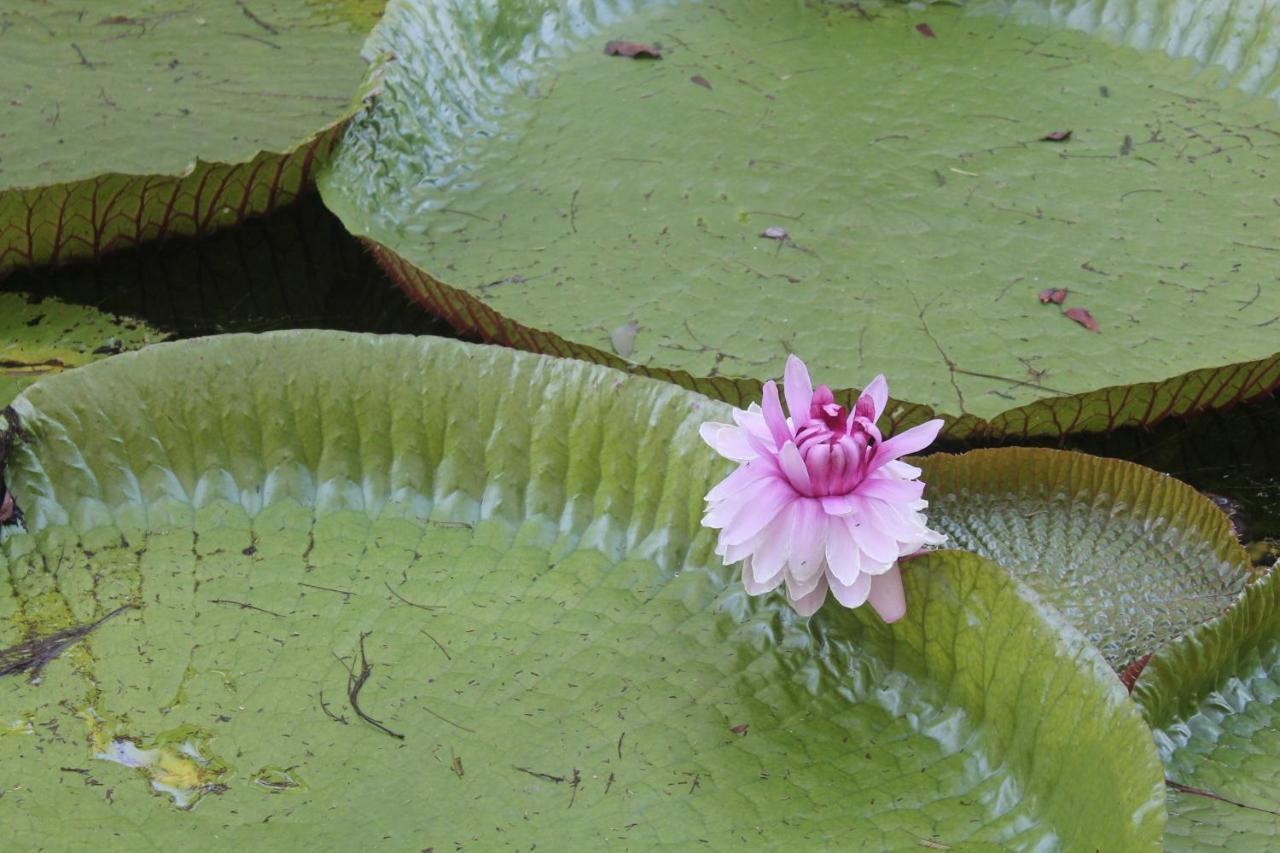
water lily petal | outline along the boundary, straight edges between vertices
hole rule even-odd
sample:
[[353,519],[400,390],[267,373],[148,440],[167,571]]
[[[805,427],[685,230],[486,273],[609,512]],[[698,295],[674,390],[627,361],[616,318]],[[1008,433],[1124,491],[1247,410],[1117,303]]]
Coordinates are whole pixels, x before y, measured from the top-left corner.
[[828,577],[831,592],[834,596],[843,606],[851,608],[859,607],[867,601],[870,592],[874,581],[872,576],[859,573],[851,584],[845,584],[836,578]]
[[813,494],[813,486],[803,458],[793,442],[788,439],[781,447],[779,455],[779,462],[782,472],[787,478],[790,484],[799,494],[808,495]]
[[782,582],[782,574],[780,570],[767,580],[763,582],[756,581],[752,558],[748,558],[743,564],[742,579],[744,586],[749,595],[756,596],[769,592],[777,588]]
[[818,587],[820,583],[825,587],[825,572],[818,572],[811,576],[801,579],[796,577],[788,567],[783,573],[788,597],[792,599],[802,598]]
[[825,577],[820,574],[818,585],[811,591],[797,598],[792,597],[788,588],[788,598],[792,606],[800,616],[807,617],[813,615],[824,603],[828,589]]
[[796,504],[793,503],[781,511],[770,525],[763,530],[757,539],[759,546],[752,559],[757,582],[764,582],[776,576],[780,577],[786,565],[792,517]]
[[736,462],[744,462],[754,458],[757,454],[751,447],[741,429],[732,425],[715,422],[704,422],[699,429],[699,433],[705,443],[722,456]]
[[835,516],[843,516],[851,514],[855,508],[851,496],[847,495],[829,495],[821,498],[822,505],[824,510],[828,515]]
[[884,464],[878,472],[898,479],[907,480],[915,479],[921,476],[923,472],[921,468],[899,460],[895,460]]
[[866,417],[873,425],[881,417],[888,401],[888,385],[884,374],[879,374],[864,388],[855,406],[855,412],[858,417]]
[[704,526],[720,529],[726,528],[747,507],[757,502],[765,495],[780,487],[787,492],[791,491],[786,481],[775,478],[761,478],[750,482],[725,498],[709,505],[702,521]]
[[785,482],[777,480],[769,480],[765,489],[761,490],[758,499],[747,503],[736,512],[723,528],[720,539],[728,545],[749,540],[757,534],[777,516],[780,511],[797,499],[793,490]]
[[813,386],[805,364],[793,354],[788,356],[784,373],[784,389],[787,405],[794,427],[798,430],[809,421],[813,390]]
[[895,543],[909,541],[919,535],[919,526],[914,517],[900,515],[895,511],[894,505],[878,498],[858,496],[861,498],[860,507],[868,516],[876,530],[895,541]]
[[847,524],[841,519],[835,519],[828,526],[826,549],[827,573],[832,583],[852,584],[861,573],[861,557],[860,550],[854,540]]
[[888,502],[903,503],[919,500],[923,494],[924,484],[917,480],[906,481],[885,477],[872,476],[865,479],[856,487],[857,494],[867,497],[874,497]]
[[[860,549],[867,558],[867,562],[881,564],[893,562],[898,555],[897,540],[880,529],[877,520],[867,505],[868,500],[855,495],[854,500],[857,507],[854,515],[845,517],[849,525],[850,532]],[[863,571],[869,571],[870,567],[864,566]]]
[[890,572],[872,578],[870,593],[867,600],[886,623],[893,623],[905,615],[906,609],[905,596],[899,569],[896,565]]
[[793,437],[781,407],[776,382],[769,380],[763,386],[763,418],[773,440],[775,448],[780,448]]
[[877,445],[875,454],[867,470],[868,474],[889,462],[924,448],[933,442],[944,423],[941,419],[934,419],[895,436]]
[[822,570],[824,563],[827,533],[828,517],[822,509],[820,501],[810,498],[798,498],[793,509],[787,572],[808,589],[807,581]]
[[724,500],[757,480],[776,475],[773,466],[766,464],[759,460],[753,460],[742,464],[727,477],[711,489],[705,497],[706,501],[712,503]]

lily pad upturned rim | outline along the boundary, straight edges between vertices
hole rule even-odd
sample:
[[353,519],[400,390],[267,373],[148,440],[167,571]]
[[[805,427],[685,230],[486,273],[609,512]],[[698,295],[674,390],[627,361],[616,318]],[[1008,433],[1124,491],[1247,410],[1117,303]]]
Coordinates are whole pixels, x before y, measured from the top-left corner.
[[[1280,390],[1280,355],[1280,351],[1268,358],[1221,367],[1202,368],[1160,381],[1111,386],[1079,394],[1050,397],[1010,410],[992,419],[938,413],[928,406],[891,397],[881,427],[888,436],[938,417],[945,421],[939,440],[978,443],[1026,439],[1065,438],[1074,434],[1107,433],[1126,428],[1148,429],[1169,419],[1185,418],[1209,411],[1226,410],[1264,398]],[[384,271],[411,299],[449,322],[460,333],[490,343],[539,354],[578,359],[646,377],[661,379],[740,408],[761,400],[761,379],[723,376],[699,377],[684,371],[634,364],[618,355],[528,326],[501,314],[472,295],[435,278],[369,236],[359,237]],[[862,388],[843,385],[838,377],[818,378],[831,386],[839,403],[851,408]]]

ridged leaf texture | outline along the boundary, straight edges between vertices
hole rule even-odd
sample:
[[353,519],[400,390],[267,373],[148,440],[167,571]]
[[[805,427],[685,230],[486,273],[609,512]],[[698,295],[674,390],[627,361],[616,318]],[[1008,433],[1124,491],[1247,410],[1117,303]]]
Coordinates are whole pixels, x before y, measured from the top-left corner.
[[664,384],[581,363],[432,339],[294,332],[215,338],[154,347],[36,383],[14,405],[25,433],[9,458],[8,483],[27,514],[28,531],[6,530],[0,553],[9,594],[0,597],[0,648],[29,650],[114,614],[45,666],[36,685],[13,675],[0,682],[0,760],[23,785],[0,798],[0,817],[14,845],[180,845],[215,837],[219,845],[355,847],[377,838],[397,847],[757,846],[903,848],[926,845],[1157,849],[1164,821],[1162,777],[1149,734],[1108,666],[1084,637],[1001,569],[978,556],[946,551],[912,560],[905,571],[912,608],[891,628],[869,611],[834,611],[803,621],[776,597],[750,599],[712,553],[713,533],[700,527],[703,494],[726,468],[696,437],[700,421],[726,415],[722,405]]

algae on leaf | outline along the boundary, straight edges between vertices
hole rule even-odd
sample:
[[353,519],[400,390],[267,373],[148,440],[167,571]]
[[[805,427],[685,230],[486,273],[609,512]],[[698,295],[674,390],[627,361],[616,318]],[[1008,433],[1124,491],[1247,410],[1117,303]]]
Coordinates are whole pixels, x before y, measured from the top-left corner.
[[7,87],[0,105],[0,277],[17,268],[99,257],[105,252],[174,234],[201,234],[266,211],[297,196],[306,187],[349,116],[367,66],[360,56],[369,16],[352,12],[374,4],[293,0],[200,3],[135,1],[90,7],[61,0],[0,10],[0,75]]
[[[1158,849],[1164,821],[1162,778],[1148,731],[1109,668],[1086,639],[999,568],[977,555],[939,551],[907,565],[908,617],[889,627],[868,612],[829,611],[805,622],[779,600],[749,598],[713,553],[714,535],[699,525],[704,493],[726,467],[699,443],[697,426],[726,408],[672,386],[581,363],[433,339],[294,332],[169,343],[39,382],[14,404],[29,437],[9,459],[9,483],[30,525],[0,542],[0,647],[136,604],[47,666],[40,685],[0,679],[0,760],[24,785],[0,798],[0,818],[17,844],[50,843],[61,833],[162,846],[210,836],[227,845],[353,847],[376,837],[408,850],[452,845],[569,848],[589,840],[643,847],[696,845],[911,848],[927,843]],[[99,757],[157,752],[134,769]],[[196,787],[204,796],[189,814],[173,806]]]
[[[789,351],[854,387],[892,363],[902,425],[945,414],[951,437],[1060,434],[1135,424],[1260,396],[1280,383],[1275,341],[1280,292],[1271,286],[1275,253],[1272,152],[1280,142],[1276,104],[1224,87],[1159,49],[1140,52],[1075,29],[933,5],[927,13],[933,39],[915,29],[921,13],[892,5],[864,15],[844,4],[739,3],[730,14],[702,2],[596,3],[593,14],[560,2],[441,8],[415,0],[393,3],[371,43],[397,56],[385,69],[383,91],[350,127],[318,181],[326,201],[411,293],[462,329],[517,347],[580,357],[662,377],[738,403],[751,398]],[[636,63],[602,53],[610,38],[662,42],[662,60]],[[612,352],[611,332],[633,322],[646,330],[624,358]],[[1103,330],[1093,335],[1062,312],[1086,308]],[[1063,307],[1037,300],[1046,286],[1070,291]],[[1071,138],[1046,144],[1045,134],[1068,129]]]

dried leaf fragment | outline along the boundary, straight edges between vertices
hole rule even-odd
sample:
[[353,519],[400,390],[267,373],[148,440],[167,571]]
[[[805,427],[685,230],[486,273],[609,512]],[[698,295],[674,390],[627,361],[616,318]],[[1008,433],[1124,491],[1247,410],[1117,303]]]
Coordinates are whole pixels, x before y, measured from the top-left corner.
[[1072,130],[1068,129],[1063,131],[1056,131],[1050,132],[1041,137],[1039,141],[1052,142],[1061,142],[1069,140],[1072,135]]
[[603,52],[607,55],[638,59],[662,59],[662,51],[659,45],[617,40],[607,42]]
[[1066,288],[1048,288],[1041,291],[1038,295],[1040,302],[1046,304],[1051,303],[1061,305],[1064,301],[1069,292]]
[[1100,333],[1100,327],[1096,321],[1085,308],[1068,308],[1064,313],[1067,317],[1091,331],[1096,333]]
[[916,25],[915,29],[923,36],[927,38],[936,38],[936,35],[929,24],[923,22]]

